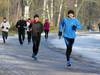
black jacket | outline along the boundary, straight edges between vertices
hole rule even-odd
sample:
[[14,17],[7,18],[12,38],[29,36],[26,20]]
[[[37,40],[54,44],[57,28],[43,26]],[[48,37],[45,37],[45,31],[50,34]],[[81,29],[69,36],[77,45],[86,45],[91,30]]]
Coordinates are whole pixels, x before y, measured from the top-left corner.
[[40,36],[43,31],[43,24],[41,22],[37,22],[35,23],[31,23],[33,24],[29,26],[32,26],[32,36],[38,36],[39,35]]
[[25,30],[25,29],[27,25],[25,20],[19,20],[16,24],[16,28],[18,28],[18,30]]

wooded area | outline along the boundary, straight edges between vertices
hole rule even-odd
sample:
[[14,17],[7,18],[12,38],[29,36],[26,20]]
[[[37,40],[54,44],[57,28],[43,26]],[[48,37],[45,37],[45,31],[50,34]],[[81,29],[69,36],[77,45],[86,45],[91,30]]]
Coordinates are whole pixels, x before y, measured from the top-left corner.
[[38,14],[40,15],[42,20],[45,18],[49,18],[50,21],[52,25],[56,27],[56,25],[57,27],[61,18],[67,16],[67,12],[69,9],[73,9],[75,11],[76,15],[76,16],[81,22],[85,30],[88,27],[86,26],[90,26],[90,27],[95,25],[96,29],[97,27],[97,25],[100,21],[100,0],[0,0],[0,20],[2,20],[2,17],[6,16],[9,20],[12,26],[15,25],[16,22],[20,17],[25,15],[25,6],[29,6],[29,14],[28,12],[29,17],[31,17],[32,18],[34,14]]

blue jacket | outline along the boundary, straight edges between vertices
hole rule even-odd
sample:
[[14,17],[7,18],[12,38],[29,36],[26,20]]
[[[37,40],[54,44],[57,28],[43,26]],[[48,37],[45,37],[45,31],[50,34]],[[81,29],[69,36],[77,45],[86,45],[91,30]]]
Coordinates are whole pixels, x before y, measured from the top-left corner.
[[76,29],[81,29],[81,25],[79,21],[75,18],[65,18],[61,20],[59,27],[59,31],[62,32],[63,32],[63,37],[71,38],[75,38],[76,36],[76,32],[75,34],[76,31],[72,29],[73,24],[75,27],[76,25]]

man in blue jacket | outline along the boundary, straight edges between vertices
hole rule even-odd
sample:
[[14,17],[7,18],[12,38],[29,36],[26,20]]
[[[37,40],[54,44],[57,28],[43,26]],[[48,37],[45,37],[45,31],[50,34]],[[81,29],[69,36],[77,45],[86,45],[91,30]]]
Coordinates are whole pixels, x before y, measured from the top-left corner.
[[68,13],[68,17],[67,18],[63,18],[60,23],[58,36],[61,38],[63,32],[63,37],[64,37],[67,49],[66,50],[67,66],[71,66],[70,57],[72,50],[72,46],[73,46],[76,35],[76,31],[77,29],[81,29],[81,27],[80,23],[74,16],[74,11],[73,10],[69,10]]

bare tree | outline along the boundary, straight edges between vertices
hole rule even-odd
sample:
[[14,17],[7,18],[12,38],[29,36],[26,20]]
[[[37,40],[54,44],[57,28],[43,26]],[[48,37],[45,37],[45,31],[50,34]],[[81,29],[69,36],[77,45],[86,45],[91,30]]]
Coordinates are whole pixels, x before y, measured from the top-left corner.
[[53,0],[51,0],[51,22],[53,19]]
[[44,23],[44,19],[46,18],[46,6],[47,0],[44,0],[43,12],[43,21]]
[[46,6],[48,18],[50,22],[50,13],[48,3]]
[[60,8],[59,9],[58,20],[57,25],[59,25],[60,20],[61,16],[61,12],[63,4],[63,0],[61,0]]

